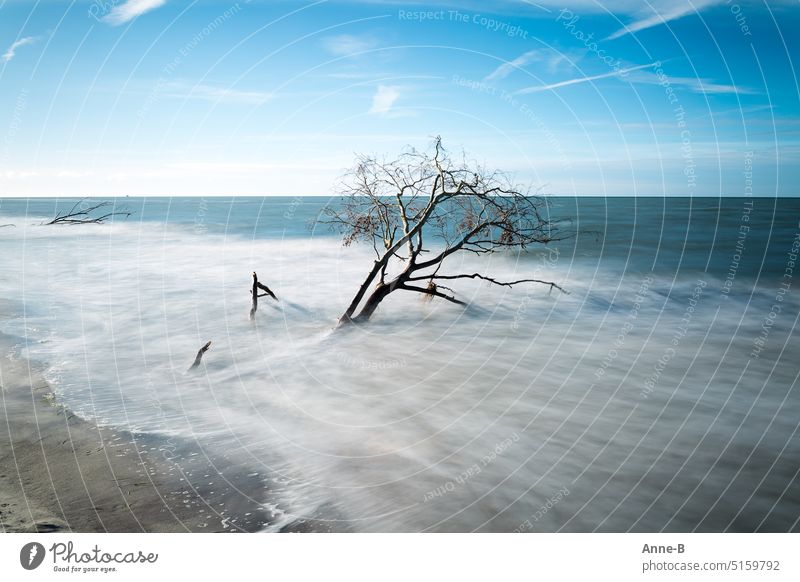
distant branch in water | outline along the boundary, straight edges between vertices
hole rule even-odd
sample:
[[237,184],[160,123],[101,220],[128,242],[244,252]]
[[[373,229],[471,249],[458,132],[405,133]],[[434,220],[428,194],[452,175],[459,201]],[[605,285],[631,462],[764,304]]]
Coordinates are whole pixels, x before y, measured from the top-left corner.
[[208,341],[205,345],[201,347],[197,354],[195,359],[188,371],[191,371],[197,368],[201,364],[202,358],[204,354],[210,347],[212,342]]
[[[265,285],[259,282],[256,272],[252,272],[253,282],[251,290],[252,302],[250,313],[250,319],[254,320],[258,305],[258,298],[268,296],[277,301],[279,300],[274,293]],[[264,293],[260,293],[259,291],[264,291]]]
[[108,201],[101,202],[91,205],[87,203],[87,199],[81,199],[68,211],[64,213],[60,213],[52,220],[43,224],[47,225],[64,224],[99,224],[104,222],[110,218],[117,216],[122,216],[129,217],[132,213],[126,210],[114,211],[106,211],[109,207],[113,208],[112,203]]
[[11,224],[2,224],[4,225],[0,225],[0,228],[10,227],[14,227],[17,225]]

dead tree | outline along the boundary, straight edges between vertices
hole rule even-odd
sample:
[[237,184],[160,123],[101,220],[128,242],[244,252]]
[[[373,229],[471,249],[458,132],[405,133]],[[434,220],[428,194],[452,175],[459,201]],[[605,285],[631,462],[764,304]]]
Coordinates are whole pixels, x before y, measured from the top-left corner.
[[465,305],[452,290],[441,285],[442,280],[479,279],[494,285],[511,287],[524,283],[539,283],[566,292],[554,282],[527,277],[512,281],[503,281],[483,273],[444,273],[448,258],[461,251],[479,255],[512,250],[520,251],[535,245],[543,245],[572,236],[546,214],[546,200],[513,183],[505,173],[487,170],[463,156],[458,162],[450,158],[437,137],[430,152],[407,151],[394,160],[386,162],[369,156],[360,156],[355,166],[342,180],[338,189],[342,197],[341,204],[328,207],[320,221],[328,224],[342,233],[344,246],[363,241],[372,245],[376,258],[369,272],[339,320],[339,324],[368,321],[385,297],[398,290],[423,294],[429,298],[440,298],[458,305]]
[[190,367],[188,371],[191,371],[197,368],[201,364],[202,358],[205,353],[210,347],[212,342],[208,341],[205,345],[200,348],[193,363]]
[[[256,272],[253,272],[253,282],[251,290],[252,304],[250,312],[250,319],[254,320],[258,305],[258,298],[261,297],[268,296],[277,301],[279,300],[274,293],[265,285],[259,282]],[[264,291],[264,293],[259,293],[259,290]]]
[[[101,202],[91,205],[87,204],[87,199],[81,199],[73,205],[69,211],[59,214],[51,221],[44,223],[45,225],[68,224],[97,224],[105,222],[107,219],[118,216],[130,217],[132,213],[126,210],[114,211],[105,211],[110,207],[113,209],[112,203],[108,201]],[[100,214],[92,215],[97,212],[100,211]]]

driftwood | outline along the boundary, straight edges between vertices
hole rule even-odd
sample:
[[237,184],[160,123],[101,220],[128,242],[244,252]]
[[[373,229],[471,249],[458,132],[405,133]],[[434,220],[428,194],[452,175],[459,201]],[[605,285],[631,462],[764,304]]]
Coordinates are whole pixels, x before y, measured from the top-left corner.
[[191,371],[197,368],[201,364],[202,358],[204,354],[210,347],[212,342],[208,341],[205,345],[200,348],[193,363],[190,367],[188,371]]
[[108,219],[117,216],[124,216],[129,217],[132,213],[125,210],[115,211],[110,211],[100,215],[92,216],[92,213],[99,210],[108,208],[112,203],[108,201],[101,202],[84,208],[79,207],[87,200],[83,199],[75,203],[71,209],[64,213],[59,213],[54,219],[49,222],[44,223],[45,225],[66,224],[97,224],[105,222]]
[[4,225],[0,225],[0,228],[10,227],[14,227],[17,225],[11,224],[2,224]]
[[[250,319],[254,320],[258,305],[258,298],[261,297],[268,296],[277,301],[279,300],[274,293],[265,285],[259,282],[256,272],[252,272],[253,280],[253,284],[251,289],[252,303],[250,314]],[[259,293],[259,290],[264,291],[264,293]]]

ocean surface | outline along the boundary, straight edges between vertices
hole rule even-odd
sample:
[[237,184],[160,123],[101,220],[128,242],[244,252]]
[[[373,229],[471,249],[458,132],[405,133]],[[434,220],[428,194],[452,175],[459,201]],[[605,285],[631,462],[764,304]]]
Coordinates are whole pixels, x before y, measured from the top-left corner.
[[[568,294],[535,285],[506,288],[468,280],[450,285],[469,308],[398,292],[388,298],[368,325],[332,330],[372,264],[370,247],[343,247],[339,236],[316,222],[321,210],[335,198],[124,198],[114,202],[133,213],[103,225],[45,226],[40,224],[76,201],[0,199],[0,230],[0,298],[7,307],[0,330],[18,339],[12,356],[42,360],[60,402],[89,420],[144,436],[166,451],[178,441],[197,443],[209,459],[220,459],[263,481],[262,502],[273,511],[266,532],[302,521],[308,529],[359,531],[800,531],[800,358],[800,271],[795,264],[800,243],[800,199],[719,198],[551,198],[550,214],[579,233],[575,239],[521,253],[455,256],[443,273],[483,271],[506,279],[532,276],[557,282]],[[251,273],[255,270],[281,301],[260,300],[255,323],[249,321]],[[186,373],[199,347],[213,341],[196,373]],[[194,473],[176,459],[192,487],[210,477]],[[237,520],[220,507],[208,519]],[[229,482],[230,496],[243,494]]]

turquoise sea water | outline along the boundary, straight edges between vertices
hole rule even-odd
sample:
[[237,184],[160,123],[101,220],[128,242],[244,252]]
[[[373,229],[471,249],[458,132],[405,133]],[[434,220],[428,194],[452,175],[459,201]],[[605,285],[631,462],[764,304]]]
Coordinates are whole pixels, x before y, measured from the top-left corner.
[[[38,224],[76,201],[0,199],[0,234],[0,297],[12,303],[14,316],[0,325],[19,340],[17,353],[44,361],[60,399],[79,414],[103,424],[168,438],[197,440],[210,457],[221,455],[272,479],[263,495],[277,515],[265,530],[302,517],[355,531],[784,531],[800,529],[800,411],[797,319],[800,312],[794,258],[800,244],[800,199],[716,198],[552,198],[550,213],[580,234],[573,240],[523,254],[456,257],[448,272],[481,270],[508,279],[530,274],[560,283],[570,294],[550,293],[543,287],[493,288],[473,280],[452,286],[469,308],[396,294],[387,300],[369,325],[331,334],[332,327],[371,265],[370,248],[342,248],[337,235],[314,222],[325,205],[338,202],[327,198],[127,198],[114,201],[134,214],[106,225],[52,227]],[[262,299],[255,326],[248,320],[250,272],[255,271],[279,295],[279,304]],[[201,374],[185,374],[199,346],[213,340]]]

